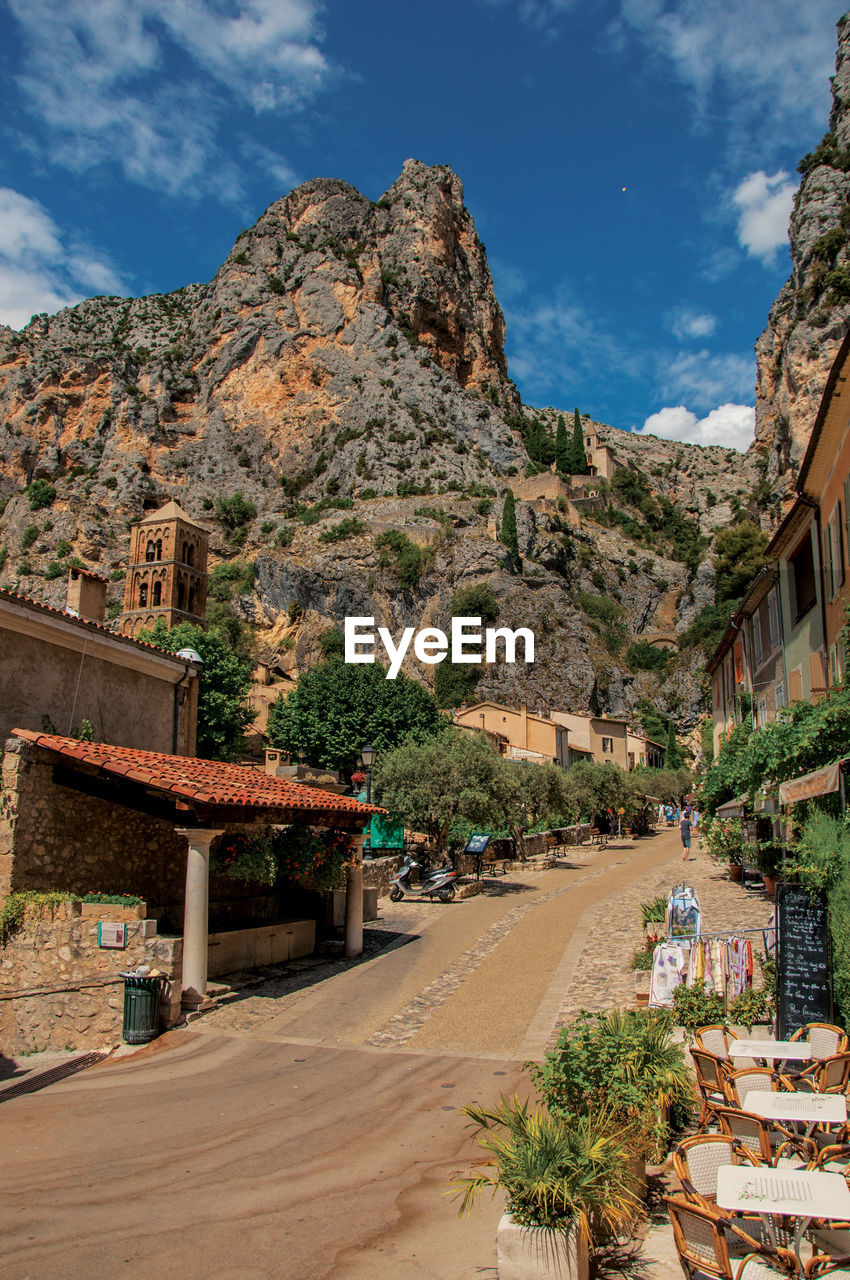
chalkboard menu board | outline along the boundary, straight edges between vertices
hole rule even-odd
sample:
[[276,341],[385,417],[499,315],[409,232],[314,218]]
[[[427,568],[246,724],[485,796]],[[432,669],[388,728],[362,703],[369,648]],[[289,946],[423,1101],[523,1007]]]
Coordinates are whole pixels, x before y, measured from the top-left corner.
[[777,972],[777,1014],[779,1039],[787,1038],[809,1022],[832,1021],[832,1011],[827,914],[824,894],[812,897],[808,890],[782,884],[778,891],[778,934],[779,950]]

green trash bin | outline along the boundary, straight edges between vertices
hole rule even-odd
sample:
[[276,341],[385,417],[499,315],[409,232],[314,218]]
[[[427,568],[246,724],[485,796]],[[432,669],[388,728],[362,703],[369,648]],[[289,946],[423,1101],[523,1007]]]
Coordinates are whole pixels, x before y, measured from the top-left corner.
[[160,978],[123,973],[124,984],[124,1000],[122,1038],[128,1044],[147,1044],[159,1035],[158,1017],[160,993]]

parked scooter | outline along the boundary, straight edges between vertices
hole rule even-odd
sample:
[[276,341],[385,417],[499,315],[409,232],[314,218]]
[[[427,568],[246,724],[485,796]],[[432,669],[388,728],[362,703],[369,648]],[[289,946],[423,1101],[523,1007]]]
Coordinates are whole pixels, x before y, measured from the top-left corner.
[[451,902],[455,896],[455,882],[458,874],[449,864],[429,870],[417,885],[411,884],[410,877],[412,871],[420,868],[420,864],[413,860],[409,855],[405,855],[401,866],[391,882],[389,890],[390,901],[399,902],[406,896],[413,897],[436,897],[442,902]]

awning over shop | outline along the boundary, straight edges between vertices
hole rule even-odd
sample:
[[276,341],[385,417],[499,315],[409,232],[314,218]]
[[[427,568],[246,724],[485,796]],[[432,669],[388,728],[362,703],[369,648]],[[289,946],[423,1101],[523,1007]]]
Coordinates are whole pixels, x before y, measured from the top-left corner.
[[743,817],[745,806],[747,805],[749,798],[747,794],[736,797],[717,808],[717,815],[723,819],[739,818]]
[[805,775],[781,783],[779,788],[780,804],[789,805],[807,799],[836,792],[840,787],[840,773],[842,765],[847,762],[846,758]]

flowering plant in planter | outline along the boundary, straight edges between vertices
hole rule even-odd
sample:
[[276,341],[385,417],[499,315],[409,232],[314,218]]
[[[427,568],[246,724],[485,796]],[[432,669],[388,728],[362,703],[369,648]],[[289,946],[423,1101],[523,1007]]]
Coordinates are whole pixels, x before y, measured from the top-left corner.
[[251,833],[227,834],[212,847],[211,870],[235,879],[252,881],[270,886],[282,879],[291,879],[307,888],[324,889],[334,888],[341,882],[342,868],[350,849],[350,836],[344,832],[322,830],[318,832],[308,826],[295,825],[287,827],[267,827]]
[[743,862],[745,844],[742,825],[740,819],[715,819],[705,820],[700,830],[701,839],[708,852],[720,860],[739,865]]

